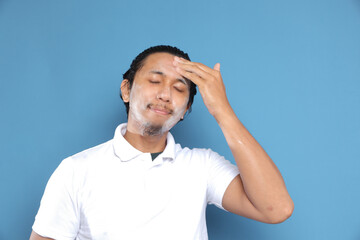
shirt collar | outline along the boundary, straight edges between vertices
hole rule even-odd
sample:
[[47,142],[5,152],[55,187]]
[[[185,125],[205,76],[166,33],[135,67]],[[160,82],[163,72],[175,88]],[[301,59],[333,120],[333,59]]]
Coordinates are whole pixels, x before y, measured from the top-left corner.
[[[133,147],[123,136],[124,135],[126,131],[127,123],[122,123],[116,128],[113,140],[113,146],[115,154],[122,161],[129,161],[136,158],[141,155],[146,153],[142,152]],[[166,146],[162,154],[158,155],[161,156],[163,160],[167,159],[170,160],[174,160],[175,156],[175,142],[173,137],[170,131],[167,135],[167,141]]]

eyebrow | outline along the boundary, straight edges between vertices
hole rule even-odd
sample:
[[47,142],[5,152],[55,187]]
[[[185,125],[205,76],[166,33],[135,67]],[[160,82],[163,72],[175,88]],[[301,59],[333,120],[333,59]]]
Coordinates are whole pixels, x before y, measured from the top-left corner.
[[[162,76],[166,76],[167,75],[162,72],[157,70],[153,70],[151,71],[150,72],[150,73],[157,74]],[[187,83],[185,79],[181,78],[177,78],[175,79],[181,82],[185,85],[187,85]]]

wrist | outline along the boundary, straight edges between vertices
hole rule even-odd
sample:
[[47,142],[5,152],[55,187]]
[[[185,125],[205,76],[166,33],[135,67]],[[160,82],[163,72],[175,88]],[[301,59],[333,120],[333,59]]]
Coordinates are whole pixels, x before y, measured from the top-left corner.
[[220,107],[212,114],[215,119],[218,123],[220,125],[225,122],[233,118],[235,118],[237,119],[236,115],[233,110],[230,104],[224,104],[224,105]]

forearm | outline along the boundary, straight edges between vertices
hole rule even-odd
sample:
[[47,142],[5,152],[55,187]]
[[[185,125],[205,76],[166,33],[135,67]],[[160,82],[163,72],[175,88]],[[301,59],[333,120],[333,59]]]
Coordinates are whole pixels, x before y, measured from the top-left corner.
[[240,172],[240,175],[246,196],[255,208],[266,217],[270,218],[282,211],[292,211],[293,203],[288,193],[283,179],[279,171],[274,163],[265,151],[243,125],[237,117],[229,105],[221,110],[219,113],[214,116],[220,126],[233,155]]
[[208,110],[215,118],[220,126],[234,157],[240,172],[241,179],[237,178],[228,186],[223,198],[223,205],[233,212],[242,215],[266,222],[279,222],[287,218],[292,211],[293,207],[293,203],[287,191],[281,175],[277,168],[271,159],[238,119],[232,109],[227,99],[224,84],[221,76],[219,63],[215,64],[214,68],[212,69],[200,63],[196,63],[176,57],[174,57],[174,65],[178,73],[195,83],[198,87],[199,91]]

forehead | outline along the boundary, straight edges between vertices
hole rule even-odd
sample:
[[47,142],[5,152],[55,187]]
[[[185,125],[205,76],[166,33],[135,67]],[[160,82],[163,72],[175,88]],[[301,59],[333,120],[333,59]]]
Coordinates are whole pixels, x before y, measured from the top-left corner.
[[144,61],[143,67],[139,70],[139,74],[140,72],[143,74],[148,74],[155,71],[159,71],[163,73],[167,76],[174,78],[182,78],[182,76],[175,70],[175,66],[173,64],[174,59],[174,55],[168,53],[164,53],[160,52],[162,53],[154,53],[149,55]]
[[174,55],[173,55],[169,53],[161,52],[156,52],[158,53],[153,53],[147,56],[144,61],[143,67],[147,65],[152,65],[162,63],[168,63],[169,61],[172,63],[174,59]]

